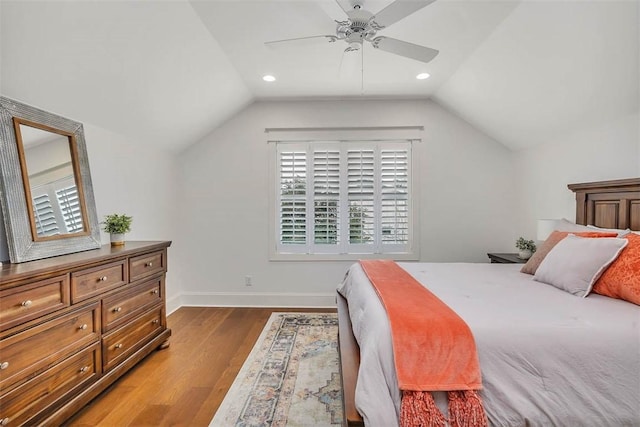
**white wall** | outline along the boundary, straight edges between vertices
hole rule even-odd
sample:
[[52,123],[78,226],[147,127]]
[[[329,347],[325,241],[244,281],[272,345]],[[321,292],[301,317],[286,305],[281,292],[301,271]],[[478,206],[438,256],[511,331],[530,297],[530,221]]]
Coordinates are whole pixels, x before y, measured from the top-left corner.
[[250,103],[252,95],[216,40],[212,37],[188,1],[51,1],[0,0],[2,4],[2,31],[1,35],[3,94],[84,123],[91,123],[132,138],[177,151],[202,137],[224,120]]
[[[335,289],[351,262],[269,262],[268,257],[268,193],[271,187],[268,181],[268,150],[265,127],[348,127],[420,125],[425,127],[423,142],[414,145],[415,174],[419,181],[420,195],[421,261],[487,261],[486,252],[490,250],[507,250],[513,247],[515,220],[512,213],[515,200],[510,151],[430,101],[284,101],[255,103],[183,153],[179,160],[181,193],[178,218],[183,227],[174,240],[181,249],[177,255],[182,266],[183,302],[188,305],[329,305],[333,303]],[[244,286],[245,274],[253,277],[253,287]]]
[[518,189],[518,208],[515,212],[518,228],[524,236],[535,239],[536,219],[549,218],[564,218],[575,220],[575,194],[567,188],[567,184],[575,183],[638,177],[640,172],[640,116],[635,113],[601,125],[571,133],[558,140],[549,141],[536,147],[514,153],[515,177]]
[[[84,129],[99,222],[108,213],[124,213],[133,216],[132,232],[126,235],[126,240],[171,240],[175,235],[174,223],[176,184],[176,164],[172,152],[160,150],[153,145],[129,140],[122,136],[85,122]],[[175,250],[172,246],[169,250],[169,270],[167,281],[168,311],[176,308],[173,303],[180,291],[178,268],[173,263],[171,258]],[[6,235],[3,230],[0,234],[0,248],[6,246]],[[109,236],[101,231],[102,244],[108,244]],[[0,259],[8,259],[8,255],[5,251],[3,257],[0,253]]]
[[[177,174],[175,156],[172,152],[163,150],[153,145],[129,140],[122,136],[96,126],[89,125],[85,123],[84,127],[99,222],[105,215],[113,213],[124,213],[133,217],[132,231],[126,235],[126,240],[172,240],[177,232],[174,221],[176,209],[175,201]],[[169,313],[176,308],[175,301],[180,292],[179,268],[173,261],[174,253],[178,250],[173,244],[169,249],[168,257],[167,292],[167,309]],[[109,236],[102,230],[101,237],[103,244],[108,244]]]
[[536,146],[542,142],[561,140],[566,133],[598,124],[602,125],[638,109],[640,65],[638,61],[640,17],[640,1],[603,1],[526,1],[511,2],[515,7],[459,66],[456,71],[436,91],[435,100],[478,128],[515,150]]

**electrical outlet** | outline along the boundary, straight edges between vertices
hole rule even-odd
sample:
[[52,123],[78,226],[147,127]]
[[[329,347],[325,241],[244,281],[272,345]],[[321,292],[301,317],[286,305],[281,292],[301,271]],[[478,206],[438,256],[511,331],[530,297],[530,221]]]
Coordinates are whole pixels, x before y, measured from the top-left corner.
[[252,286],[252,276],[248,275],[246,276],[245,277],[245,286]]

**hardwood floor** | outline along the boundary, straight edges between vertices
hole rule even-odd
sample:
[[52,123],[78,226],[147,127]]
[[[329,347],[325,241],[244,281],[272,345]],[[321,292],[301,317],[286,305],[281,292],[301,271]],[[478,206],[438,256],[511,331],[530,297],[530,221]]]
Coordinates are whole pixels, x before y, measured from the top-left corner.
[[168,317],[168,326],[173,330],[168,349],[154,352],[90,403],[64,425],[71,427],[100,426],[104,427],[123,426],[207,426],[210,422],[272,312],[296,311],[301,312],[330,312],[336,309],[217,308],[203,307],[182,307]]

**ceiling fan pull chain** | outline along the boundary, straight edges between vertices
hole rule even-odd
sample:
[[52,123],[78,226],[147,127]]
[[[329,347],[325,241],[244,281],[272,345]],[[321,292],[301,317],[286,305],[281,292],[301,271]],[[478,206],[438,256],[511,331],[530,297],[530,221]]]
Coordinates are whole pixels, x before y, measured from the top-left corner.
[[363,48],[361,50],[361,95],[364,95],[364,45]]

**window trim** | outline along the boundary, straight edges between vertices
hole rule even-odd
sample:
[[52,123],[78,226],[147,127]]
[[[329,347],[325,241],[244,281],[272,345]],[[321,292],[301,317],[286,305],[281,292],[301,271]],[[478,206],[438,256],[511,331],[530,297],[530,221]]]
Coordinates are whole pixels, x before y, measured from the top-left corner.
[[[268,172],[269,218],[268,236],[270,261],[350,261],[362,259],[392,259],[400,261],[412,261],[419,260],[419,223],[420,190],[417,175],[418,170],[415,166],[417,157],[415,148],[420,139],[413,128],[412,137],[407,137],[407,127],[402,127],[402,131],[398,136],[388,128],[383,128],[382,135],[377,131],[375,139],[352,131],[350,135],[344,135],[345,131],[339,132],[343,134],[341,138],[320,138],[315,137],[297,138],[296,132],[288,133],[285,138],[267,139],[269,164]],[[360,141],[372,142],[389,141],[401,141],[408,141],[411,145],[411,153],[409,166],[411,182],[410,207],[410,229],[408,251],[396,252],[374,253],[365,252],[361,253],[284,253],[279,251],[278,232],[278,214],[279,186],[275,183],[278,175],[278,143],[298,143],[330,141],[334,144],[338,141],[353,143]],[[313,133],[317,134],[319,130],[315,129]],[[366,128],[368,135],[371,128]]]

